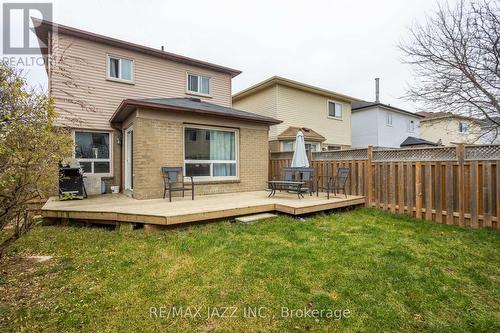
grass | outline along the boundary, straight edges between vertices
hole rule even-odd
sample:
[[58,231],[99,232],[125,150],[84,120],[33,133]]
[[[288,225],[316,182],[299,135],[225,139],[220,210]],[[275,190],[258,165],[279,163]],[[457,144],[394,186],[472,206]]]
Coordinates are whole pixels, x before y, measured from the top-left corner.
[[[0,331],[73,332],[130,332],[134,331],[205,332],[272,332],[391,331],[415,331],[454,332],[473,331],[500,332],[500,232],[489,230],[475,230],[432,224],[368,209],[359,209],[347,213],[318,216],[301,221],[283,217],[248,225],[224,222],[159,233],[125,232],[73,227],[38,227],[12,247],[2,266],[3,277],[0,283]],[[282,316],[282,306],[291,309],[308,309],[325,310],[322,317],[294,318]],[[175,309],[201,308],[201,317],[188,318],[179,316],[158,318],[161,306],[164,311]],[[29,255],[53,255],[54,259],[41,263],[33,263],[18,259]],[[262,317],[245,317],[245,307],[262,307]],[[337,310],[335,318],[328,318],[328,310]]]

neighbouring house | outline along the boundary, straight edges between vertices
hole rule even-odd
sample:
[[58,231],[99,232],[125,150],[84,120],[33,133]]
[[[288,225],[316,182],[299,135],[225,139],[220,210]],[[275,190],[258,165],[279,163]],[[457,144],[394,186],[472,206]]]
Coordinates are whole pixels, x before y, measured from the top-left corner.
[[312,86],[285,78],[275,76],[239,92],[233,95],[233,106],[239,109],[282,120],[282,123],[271,126],[269,133],[270,149],[274,152],[292,150],[294,139],[293,135],[299,129],[303,129],[306,144],[314,151],[343,149],[351,147],[351,103],[358,99],[324,89]]
[[231,81],[240,71],[206,62],[45,21],[36,21],[36,32],[47,58],[47,69],[50,95],[54,98],[56,110],[59,114],[58,125],[70,128],[75,141],[75,157],[83,167],[86,177],[86,187],[90,192],[99,193],[103,178],[121,187],[122,191],[138,199],[159,198],[163,193],[163,180],[160,168],[164,166],[182,166],[186,176],[194,176],[197,194],[260,190],[265,188],[268,174],[268,128],[281,122],[273,118],[232,108]]
[[423,116],[386,104],[380,102],[379,95],[379,78],[375,78],[375,102],[359,101],[352,104],[352,123],[353,147],[363,147],[372,146],[377,147],[398,148],[410,143],[417,143],[415,139],[419,138],[419,125],[420,120]]
[[445,145],[449,145],[461,143],[471,144],[493,143],[495,138],[491,138],[491,133],[486,133],[485,128],[486,124],[483,120],[471,117],[445,112],[419,112],[418,114],[424,117],[421,121],[421,138],[434,142],[439,142]]

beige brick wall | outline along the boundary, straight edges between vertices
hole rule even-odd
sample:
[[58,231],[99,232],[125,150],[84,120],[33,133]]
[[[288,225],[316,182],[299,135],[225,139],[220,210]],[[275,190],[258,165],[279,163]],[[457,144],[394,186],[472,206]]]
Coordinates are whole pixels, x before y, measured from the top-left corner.
[[[134,184],[133,197],[139,199],[161,198],[163,194],[163,181],[160,171],[161,166],[182,166],[184,154],[183,149],[183,129],[186,123],[216,126],[230,126],[239,129],[239,181],[197,183],[195,187],[195,195],[262,190],[266,189],[266,182],[268,175],[268,126],[216,120],[198,116],[184,117],[161,117],[157,119],[141,110],[133,121],[134,131]],[[185,194],[190,195],[190,191]]]

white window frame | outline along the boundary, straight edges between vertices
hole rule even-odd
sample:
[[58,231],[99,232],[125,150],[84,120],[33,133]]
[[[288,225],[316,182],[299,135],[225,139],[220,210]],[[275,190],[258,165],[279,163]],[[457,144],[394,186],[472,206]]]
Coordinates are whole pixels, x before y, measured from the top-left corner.
[[[239,163],[240,165],[239,156],[239,129],[235,128],[230,128],[211,126],[185,124],[183,127],[183,157],[184,175],[186,178],[186,164],[210,164],[210,176],[194,176],[192,180],[200,182],[207,181],[216,181],[239,180]],[[235,137],[235,160],[186,160],[185,156],[186,128],[199,129],[233,132]],[[217,163],[232,164],[236,164],[236,172],[235,176],[213,176],[213,164]]]
[[[186,72],[186,93],[189,94],[202,96],[207,97],[211,97],[212,95],[212,77],[204,74],[198,74],[190,72]],[[203,93],[198,91],[193,91],[189,89],[189,76],[194,76],[198,77],[198,88],[201,89],[201,85],[202,77],[208,79],[209,83],[209,90],[208,94]]]
[[391,126],[392,128],[393,124],[393,116],[391,112],[390,111],[386,111],[386,124],[387,126]]
[[[111,54],[107,54],[106,63],[106,79],[112,81],[121,82],[123,83],[134,84],[135,76],[135,64],[134,59],[126,57],[119,56]],[[122,66],[121,64],[122,60],[126,60],[131,61],[131,78],[130,80],[124,79],[121,78],[121,72]],[[118,78],[112,77],[110,75],[110,61],[113,57],[113,59],[118,59],[119,61],[119,67]]]
[[[85,172],[85,174],[89,174],[100,175],[104,177],[108,176],[112,176],[113,172],[113,147],[114,133],[105,131],[93,130],[84,130],[76,129],[72,131],[73,141],[75,145],[75,149],[73,149],[73,158],[81,162],[92,162],[91,167],[91,172]],[[76,132],[94,133],[109,134],[109,159],[102,159],[76,158]],[[94,173],[94,162],[109,162],[110,167],[108,173]]]
[[[408,126],[407,131],[410,133],[414,133],[415,131],[415,120],[409,119],[407,125]],[[412,129],[412,125],[413,123],[413,127]]]
[[[331,119],[339,120],[343,120],[344,109],[343,108],[343,103],[333,100],[327,100],[327,117]],[[340,117],[335,116],[331,116],[329,111],[329,107],[330,103],[332,103],[340,105],[341,114]],[[334,109],[335,111],[335,108]]]

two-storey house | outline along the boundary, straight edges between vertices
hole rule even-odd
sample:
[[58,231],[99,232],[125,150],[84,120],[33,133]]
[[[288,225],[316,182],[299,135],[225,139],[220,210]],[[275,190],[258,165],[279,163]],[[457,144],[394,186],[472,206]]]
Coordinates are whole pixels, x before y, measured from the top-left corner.
[[351,146],[351,103],[358,100],[357,99],[331,91],[280,77],[275,76],[241,91],[233,96],[233,105],[237,108],[269,117],[280,119],[282,123],[271,126],[269,134],[270,146],[271,151],[292,151],[296,133],[301,130],[304,135],[306,146],[314,151],[343,149]]
[[[352,104],[352,146],[357,148],[366,147],[370,145],[376,147],[400,148],[403,143],[405,147],[407,138],[416,139],[420,138],[420,122],[423,117],[421,115],[377,101],[373,102],[359,101]],[[423,144],[428,144],[428,142],[420,142]],[[418,142],[413,141],[414,145]]]
[[34,19],[37,34],[46,56],[50,96],[54,98],[56,110],[59,114],[58,125],[70,128],[75,144],[74,156],[84,168],[87,190],[99,193],[102,178],[108,177],[125,192],[138,199],[161,197],[164,185],[160,169],[164,166],[182,166],[186,176],[193,176],[197,184],[197,194],[207,193],[258,190],[266,188],[269,126],[279,123],[276,119],[232,108],[231,81],[240,71],[226,67],[58,24]]

